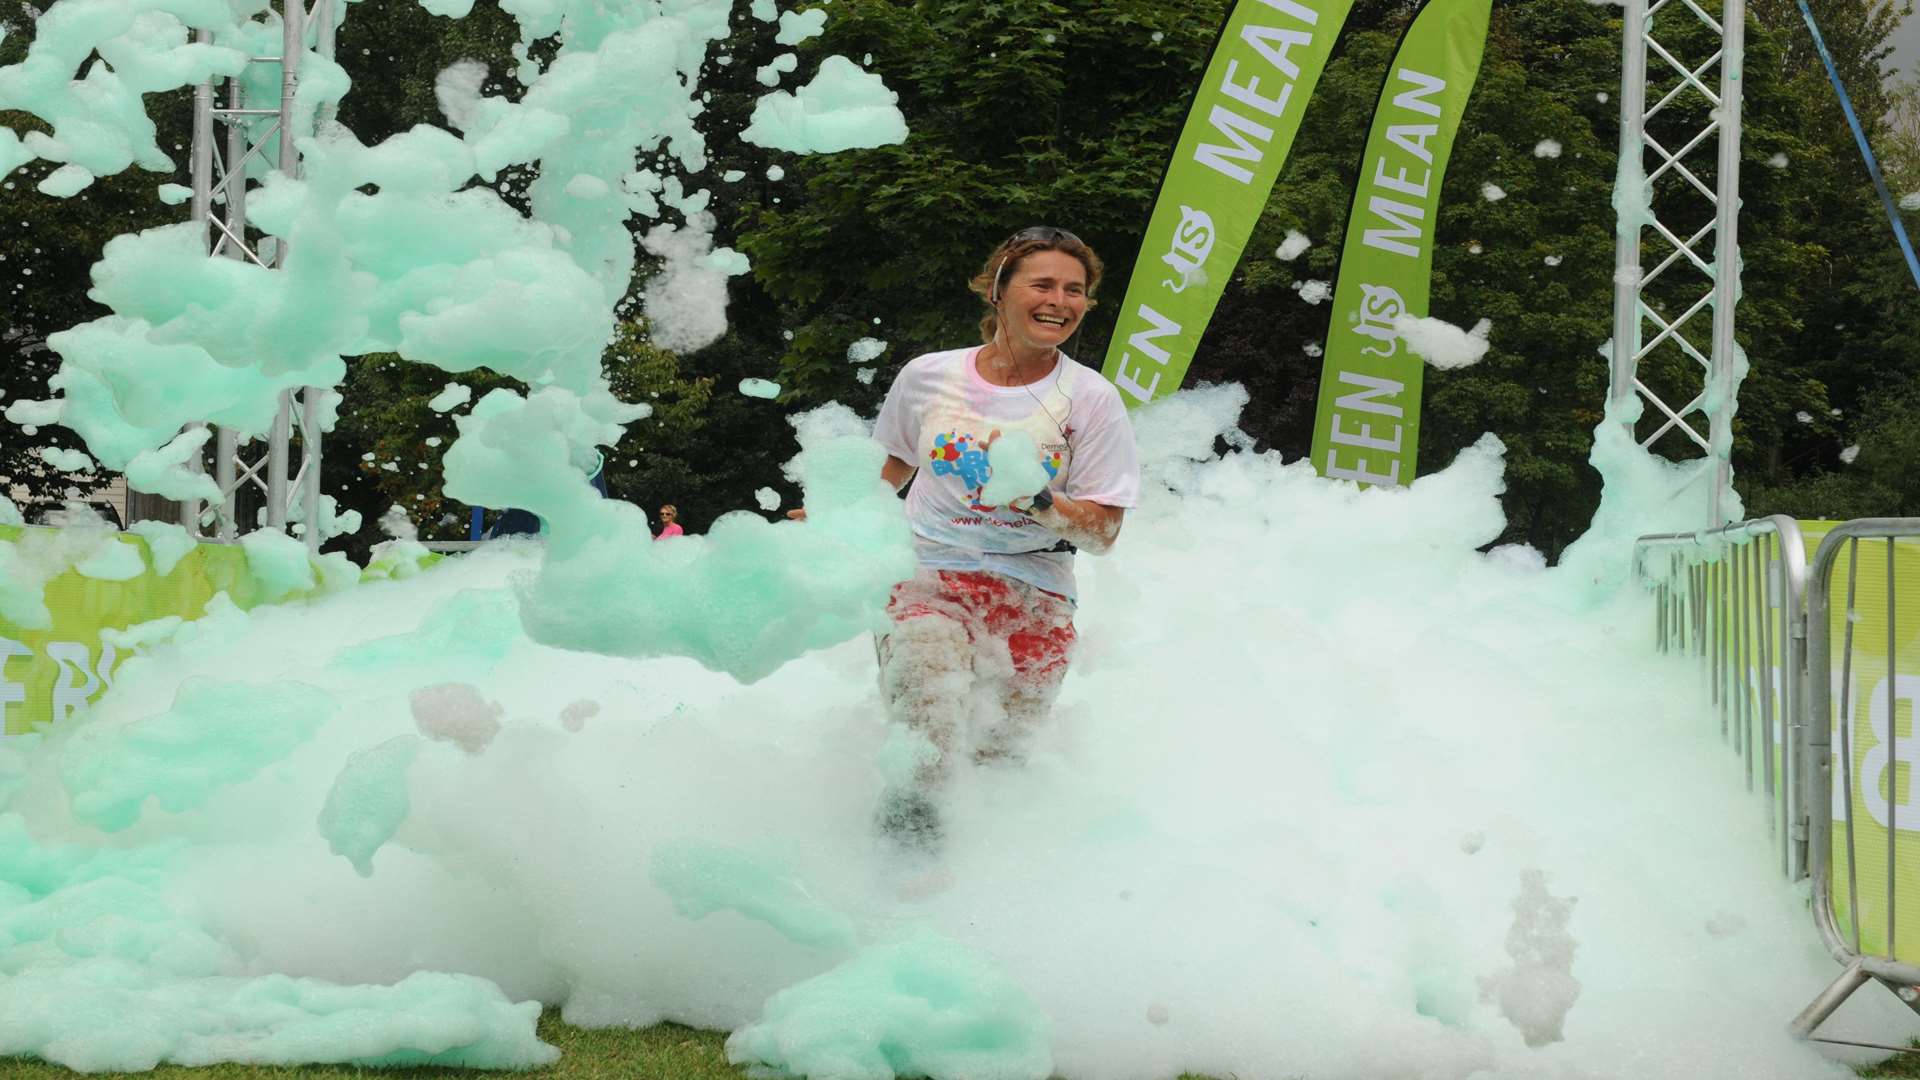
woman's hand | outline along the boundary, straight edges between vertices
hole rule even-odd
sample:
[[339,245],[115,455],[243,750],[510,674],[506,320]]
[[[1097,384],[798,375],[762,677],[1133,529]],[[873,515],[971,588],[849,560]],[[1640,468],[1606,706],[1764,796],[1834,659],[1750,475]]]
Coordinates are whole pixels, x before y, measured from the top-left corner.
[[1055,491],[1051,507],[1022,512],[1079,548],[1091,554],[1104,554],[1116,540],[1124,520],[1126,510],[1087,500],[1075,500]]

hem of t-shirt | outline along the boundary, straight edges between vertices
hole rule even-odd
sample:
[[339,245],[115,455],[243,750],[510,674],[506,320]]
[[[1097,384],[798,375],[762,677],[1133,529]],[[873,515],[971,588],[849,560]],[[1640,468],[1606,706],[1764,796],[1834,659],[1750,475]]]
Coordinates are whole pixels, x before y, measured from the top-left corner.
[[971,571],[994,573],[1017,580],[1038,590],[1062,597],[1077,606],[1077,584],[1070,569],[1066,574],[1067,591],[1063,592],[1051,587],[1063,584],[1056,580],[1042,581],[1011,571],[1011,567],[1001,565],[987,566],[982,557],[991,555],[1004,559],[1017,559],[1021,557],[1052,553],[1051,547],[1022,552],[986,552],[960,547],[914,532],[916,538],[957,554],[947,559],[935,553],[931,561],[916,549],[916,557],[919,565],[930,570]]
[[[923,561],[919,565],[931,571],[974,572],[995,574],[1018,581],[1038,591],[1060,598],[1077,607],[1077,584],[1072,586],[1070,591],[1062,592],[1050,587],[1061,585],[1056,581],[1039,581],[1015,572],[1013,566],[987,566],[976,564],[940,565]],[[1023,554],[1037,554],[1031,552]]]

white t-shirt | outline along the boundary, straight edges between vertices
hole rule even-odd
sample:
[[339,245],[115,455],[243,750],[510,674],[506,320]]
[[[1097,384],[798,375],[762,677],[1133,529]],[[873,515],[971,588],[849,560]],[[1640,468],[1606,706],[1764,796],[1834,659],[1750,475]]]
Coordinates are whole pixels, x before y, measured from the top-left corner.
[[1053,372],[1035,383],[1011,387],[992,385],[977,372],[978,346],[922,355],[910,361],[895,379],[877,418],[874,435],[889,454],[918,467],[905,503],[921,564],[931,569],[992,571],[1071,598],[1075,596],[1072,552],[1050,551],[1062,538],[1023,513],[982,504],[979,497],[991,475],[986,445],[993,432],[1024,432],[1034,440],[1050,478],[1049,488],[1072,498],[1123,508],[1135,507],[1141,486],[1133,433],[1117,389],[1097,373],[1059,352]]

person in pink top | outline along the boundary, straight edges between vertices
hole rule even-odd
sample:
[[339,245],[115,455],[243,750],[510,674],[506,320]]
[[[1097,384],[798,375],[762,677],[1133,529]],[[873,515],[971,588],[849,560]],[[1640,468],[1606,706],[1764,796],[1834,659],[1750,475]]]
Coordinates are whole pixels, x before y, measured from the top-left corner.
[[677,508],[672,504],[666,504],[661,507],[659,512],[662,525],[660,532],[654,537],[656,541],[672,536],[679,536],[684,535],[684,531],[677,521]]
[[[896,587],[889,606],[892,630],[877,641],[881,685],[893,718],[932,745],[911,779],[885,791],[876,818],[883,839],[899,850],[937,856],[943,837],[939,797],[956,755],[965,749],[977,763],[1017,762],[1060,689],[1075,641],[1075,552],[1102,554],[1111,547],[1142,486],[1134,439],[1122,398],[1111,383],[1061,350],[1080,327],[1103,269],[1091,247],[1064,229],[1037,227],[1019,231],[995,248],[968,286],[987,306],[980,325],[982,345],[926,354],[909,361],[896,376],[875,422],[874,437],[888,453],[881,477],[896,489],[909,485],[905,503],[919,565],[916,576]],[[1017,431],[1031,438],[1048,479],[1040,490],[997,506],[984,503],[990,444]],[[988,717],[976,716],[975,701],[985,696],[999,705]]]

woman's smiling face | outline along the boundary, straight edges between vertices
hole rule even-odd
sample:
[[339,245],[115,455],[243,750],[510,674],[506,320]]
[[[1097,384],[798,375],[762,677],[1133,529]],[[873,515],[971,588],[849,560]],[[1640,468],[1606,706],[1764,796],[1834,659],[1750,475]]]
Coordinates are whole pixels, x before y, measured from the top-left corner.
[[1074,334],[1087,309],[1087,269],[1078,258],[1063,251],[1045,250],[1026,256],[1015,270],[1009,273],[1001,294],[1000,320],[1009,343],[1017,348],[1057,348]]

